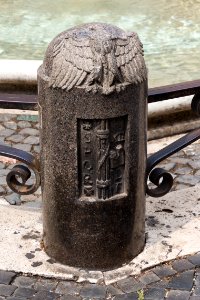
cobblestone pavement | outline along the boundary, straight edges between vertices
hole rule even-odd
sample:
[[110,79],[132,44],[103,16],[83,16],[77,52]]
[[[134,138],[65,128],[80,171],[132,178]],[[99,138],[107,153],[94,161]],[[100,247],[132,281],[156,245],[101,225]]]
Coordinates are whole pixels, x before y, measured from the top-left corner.
[[200,253],[197,254],[176,260],[155,267],[143,273],[139,276],[130,276],[111,285],[106,286],[100,283],[96,284],[76,283],[72,281],[63,280],[47,279],[35,276],[26,276],[12,272],[0,271],[0,300],[4,299],[15,300],[35,299],[40,300],[52,300],[56,299],[65,300],[101,300],[105,299],[122,300],[141,300],[145,299],[152,300],[200,300]]
[[[100,282],[97,284],[77,283],[72,281],[66,281],[51,279],[47,279],[35,276],[28,276],[12,272],[0,271],[0,299],[20,300],[31,299],[45,299],[49,300],[53,299],[70,300],[108,299],[121,300],[141,300],[145,299],[158,300],[164,299],[171,300],[200,300],[200,253],[163,264],[144,272],[138,277],[130,276],[111,285],[107,286]],[[4,114],[0,114],[0,144],[2,142],[23,150],[29,151],[38,157],[39,151],[39,128],[37,115],[26,115]],[[193,186],[200,182],[200,143],[195,143],[169,158],[163,163],[159,165],[174,174],[174,183],[173,190],[178,190]],[[41,190],[39,189],[35,194],[27,196],[19,196],[11,192],[6,184],[6,175],[13,166],[14,161],[0,157],[0,193],[1,199],[5,199],[9,204],[16,205],[22,205],[32,209],[36,209],[41,207]]]

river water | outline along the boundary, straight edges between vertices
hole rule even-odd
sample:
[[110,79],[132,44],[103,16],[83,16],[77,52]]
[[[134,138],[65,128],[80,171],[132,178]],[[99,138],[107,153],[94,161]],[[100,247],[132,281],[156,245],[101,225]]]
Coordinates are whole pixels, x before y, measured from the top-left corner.
[[83,23],[97,21],[115,24],[125,30],[137,32],[144,46],[145,54],[145,58],[149,72],[149,84],[151,87],[200,78],[200,0],[120,0],[112,0],[108,1],[104,0],[36,0],[0,0],[0,59],[43,59],[45,50],[49,42],[59,33],[73,26]]

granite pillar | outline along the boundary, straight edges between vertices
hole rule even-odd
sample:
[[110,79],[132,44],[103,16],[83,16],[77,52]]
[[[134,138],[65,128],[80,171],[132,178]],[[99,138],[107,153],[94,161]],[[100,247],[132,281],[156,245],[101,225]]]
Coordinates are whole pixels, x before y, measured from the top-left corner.
[[44,233],[43,237],[45,250],[49,256],[64,264],[81,267],[101,270],[119,266],[127,262],[142,251],[145,243],[145,178],[146,156],[146,113],[147,91],[147,74],[143,54],[142,46],[136,33],[127,33],[115,26],[99,23],[92,23],[79,26],[66,31],[57,36],[50,44],[46,52],[43,64],[38,70],[41,152],[41,171],[43,210]]

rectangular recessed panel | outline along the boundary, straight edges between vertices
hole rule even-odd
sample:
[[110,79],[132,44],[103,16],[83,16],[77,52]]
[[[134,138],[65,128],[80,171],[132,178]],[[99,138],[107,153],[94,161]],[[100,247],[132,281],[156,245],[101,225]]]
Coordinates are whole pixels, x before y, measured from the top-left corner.
[[125,178],[124,174],[125,172],[125,142],[127,122],[127,116],[125,116],[116,118],[100,120],[78,119],[78,125],[79,173],[79,191],[81,199],[91,197],[100,200],[105,200],[117,195],[119,195],[125,192],[125,186],[124,182]]

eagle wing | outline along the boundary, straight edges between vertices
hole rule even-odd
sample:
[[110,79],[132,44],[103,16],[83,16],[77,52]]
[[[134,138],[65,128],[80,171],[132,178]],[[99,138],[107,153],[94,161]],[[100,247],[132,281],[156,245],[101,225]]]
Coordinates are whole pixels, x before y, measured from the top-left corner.
[[72,89],[75,86],[81,86],[84,82],[93,69],[93,62],[92,58],[93,56],[90,45],[88,40],[78,40],[80,41],[75,40],[71,38],[66,38],[62,39],[54,45],[53,54],[53,62],[49,85],[53,87],[57,87],[68,90]]
[[128,37],[127,39],[117,39],[116,41],[116,45],[115,54],[118,68],[119,68],[123,78],[125,82],[132,83],[136,83],[141,82],[146,79],[146,69],[144,60],[143,55],[143,47],[136,33],[131,33]]

